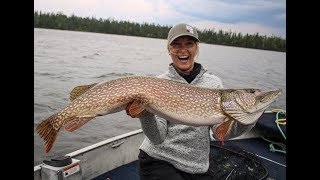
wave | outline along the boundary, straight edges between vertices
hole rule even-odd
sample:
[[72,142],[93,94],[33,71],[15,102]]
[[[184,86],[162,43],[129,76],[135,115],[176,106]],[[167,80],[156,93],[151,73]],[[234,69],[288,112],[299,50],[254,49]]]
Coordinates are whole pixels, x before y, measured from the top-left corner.
[[111,77],[119,77],[128,76],[132,76],[136,74],[132,73],[119,73],[111,72],[113,73],[109,73],[101,75],[95,77],[93,78],[98,78],[98,79],[102,78]]

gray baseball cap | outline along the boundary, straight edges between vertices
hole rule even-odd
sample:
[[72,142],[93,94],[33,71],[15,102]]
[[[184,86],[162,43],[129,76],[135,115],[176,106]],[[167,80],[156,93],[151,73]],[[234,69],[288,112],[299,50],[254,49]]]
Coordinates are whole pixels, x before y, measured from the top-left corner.
[[172,43],[173,40],[181,36],[186,36],[184,35],[190,36],[194,38],[199,42],[200,42],[199,37],[198,39],[198,34],[197,29],[189,25],[184,23],[180,23],[172,27],[169,32],[168,35],[167,40],[168,38],[168,45]]

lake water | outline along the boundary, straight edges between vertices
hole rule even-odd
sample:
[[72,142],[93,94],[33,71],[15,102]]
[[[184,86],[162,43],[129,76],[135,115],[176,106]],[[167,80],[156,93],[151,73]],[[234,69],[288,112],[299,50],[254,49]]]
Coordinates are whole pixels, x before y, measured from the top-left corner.
[[[66,106],[69,101],[69,93],[75,86],[89,84],[129,75],[149,75],[153,76],[161,74],[167,70],[168,65],[171,61],[166,49],[166,40],[149,38],[93,33],[34,28],[34,165],[38,165],[45,159],[49,159],[53,157],[63,155],[108,138],[141,128],[139,120],[130,118],[124,111],[96,118],[72,133],[65,132],[61,130],[50,152],[45,156],[43,142],[35,131],[36,126],[44,119]],[[283,94],[269,109],[277,108],[286,109],[286,53],[280,52],[214,45],[200,43],[200,55],[196,61],[202,64],[207,69],[221,78],[225,88],[240,88],[255,87],[265,90],[279,88],[283,89]]]

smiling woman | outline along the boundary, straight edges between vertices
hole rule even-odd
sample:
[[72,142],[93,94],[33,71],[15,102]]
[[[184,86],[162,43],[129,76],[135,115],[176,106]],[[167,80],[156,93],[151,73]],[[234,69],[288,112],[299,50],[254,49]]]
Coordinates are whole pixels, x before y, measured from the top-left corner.
[[[181,32],[179,33],[183,34],[183,30],[177,28],[182,25],[187,26],[183,24],[179,24],[181,25],[176,26],[170,30],[169,35],[168,47],[169,55],[171,56],[173,63],[179,72],[183,73],[184,72],[186,73],[191,71],[193,69],[194,65],[195,58],[198,54],[199,46],[199,40],[196,36],[184,35],[174,38],[171,34],[177,33],[176,31]],[[186,31],[193,34],[195,33],[192,31]]]
[[[200,39],[199,41],[197,30],[187,24],[181,23],[171,28],[168,34],[168,42],[167,47],[169,54],[171,57],[173,66],[180,76],[184,77],[187,82],[190,83],[200,71],[200,64],[195,63],[196,58],[199,54],[199,45]],[[193,69],[195,73],[190,73]]]
[[[215,175],[208,171],[209,165],[210,139],[210,130],[212,130],[214,138],[224,140],[239,136],[251,130],[255,125],[256,121],[246,124],[233,121],[226,121],[210,126],[195,126],[171,122],[163,117],[156,115],[149,111],[143,111],[139,114],[133,117],[140,117],[141,126],[143,131],[146,136],[140,147],[140,153],[138,157],[138,164],[141,180],[153,178],[171,180],[169,179],[181,180],[186,178],[199,179],[213,179]],[[173,80],[200,87],[215,88],[223,88],[220,78],[210,73],[199,63],[195,63],[196,58],[199,53],[199,40],[196,28],[184,23],[180,23],[172,27],[168,33],[167,42],[167,49],[172,61],[167,72],[157,77]],[[195,97],[189,92],[185,92],[181,99],[177,99],[177,103],[188,97]],[[194,107],[201,106],[200,97],[194,99]],[[192,111],[192,107],[188,107],[187,103],[184,107],[186,111]],[[130,114],[130,107],[126,109],[129,116]],[[200,118],[194,118],[195,121]],[[177,95],[182,94],[178,92]]]

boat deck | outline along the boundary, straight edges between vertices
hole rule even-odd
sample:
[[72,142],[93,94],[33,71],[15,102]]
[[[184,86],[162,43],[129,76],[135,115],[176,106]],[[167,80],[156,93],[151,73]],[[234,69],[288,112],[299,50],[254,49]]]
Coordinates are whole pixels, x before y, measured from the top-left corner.
[[[245,151],[253,153],[260,159],[262,164],[266,167],[268,173],[266,178],[273,179],[282,180],[286,180],[286,158],[285,154],[278,152],[273,152],[269,150],[269,143],[261,138],[249,138],[251,139],[232,140],[226,141],[224,146],[228,146],[231,144],[240,148]],[[105,180],[108,178],[111,180],[120,180],[126,179],[135,180],[139,180],[138,167],[138,161],[134,161],[130,163],[119,167],[115,169],[97,177],[93,180]],[[214,150],[215,146],[212,146],[212,150]]]

